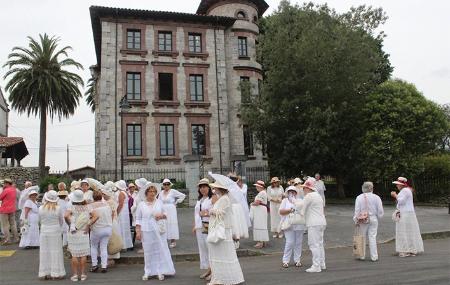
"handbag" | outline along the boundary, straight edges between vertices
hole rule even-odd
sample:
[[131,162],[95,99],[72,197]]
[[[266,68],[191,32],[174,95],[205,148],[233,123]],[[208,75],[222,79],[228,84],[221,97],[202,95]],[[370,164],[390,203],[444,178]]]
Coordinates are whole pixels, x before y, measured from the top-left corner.
[[353,256],[356,258],[360,258],[364,257],[365,244],[365,240],[363,235],[362,235],[360,230],[360,226],[357,224],[356,226],[355,224],[355,229],[353,237]]
[[166,232],[166,224],[164,220],[161,220],[157,221],[157,222],[160,235],[161,234],[167,233]]
[[395,222],[399,222],[401,215],[400,216],[400,212],[397,208],[393,213],[392,216],[392,220]]
[[205,221],[202,221],[202,233],[204,234],[208,234],[209,226],[209,222]]
[[225,240],[226,236],[225,235],[225,226],[223,220],[217,216],[216,218],[209,229],[207,238],[207,242],[212,243],[217,243],[223,240]]
[[77,218],[75,222],[75,226],[76,230],[81,230],[85,229],[88,224],[89,224],[90,218],[89,213],[85,212],[82,212]]
[[123,242],[121,236],[114,230],[113,230],[107,246],[107,250],[109,255],[113,255],[118,253],[122,250],[123,246]]
[[366,211],[363,211],[358,214],[357,219],[357,223],[360,224],[365,224],[369,223],[369,210],[367,198],[366,194],[364,194],[366,209]]

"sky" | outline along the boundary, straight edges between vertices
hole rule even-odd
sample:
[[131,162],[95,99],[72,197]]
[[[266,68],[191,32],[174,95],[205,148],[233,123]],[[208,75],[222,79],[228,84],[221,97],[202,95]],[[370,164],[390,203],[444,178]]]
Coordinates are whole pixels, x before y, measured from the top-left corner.
[[[386,34],[384,49],[390,56],[391,63],[394,67],[393,77],[403,79],[414,84],[428,98],[440,104],[450,103],[450,18],[447,13],[450,9],[450,1],[444,0],[330,0],[328,1],[312,1],[318,4],[326,4],[340,12],[346,12],[351,6],[368,5],[383,8],[389,18],[382,28]],[[40,33],[59,36],[61,46],[70,45],[73,49],[69,56],[84,65],[84,70],[79,72],[85,81],[90,77],[89,67],[96,62],[89,10],[90,5],[195,13],[200,0],[125,0],[79,0],[75,1],[65,0],[16,0],[12,1],[0,0],[1,5],[0,14],[0,66],[6,62],[8,55],[14,46],[28,46],[27,36],[37,38]],[[66,149],[69,144],[69,168],[74,169],[88,165],[95,166],[95,139],[94,116],[83,100],[74,115],[68,119],[60,121],[56,120],[48,122],[46,163],[53,172],[66,170]],[[30,154],[22,162],[22,166],[38,166],[39,118],[20,115],[11,110],[9,121],[9,136],[19,136],[24,138]],[[7,69],[0,67],[0,87],[7,99],[8,95],[4,89],[6,82],[3,77]],[[271,6],[265,15],[271,14],[278,6],[280,0],[265,0]],[[291,0],[291,3],[303,3],[304,1]]]

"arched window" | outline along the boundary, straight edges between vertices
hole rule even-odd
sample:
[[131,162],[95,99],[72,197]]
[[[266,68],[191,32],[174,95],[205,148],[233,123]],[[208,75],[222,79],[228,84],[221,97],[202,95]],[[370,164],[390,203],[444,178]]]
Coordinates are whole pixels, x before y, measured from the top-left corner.
[[253,22],[255,22],[255,24],[258,20],[258,19],[257,15],[254,15],[253,18]]
[[236,18],[241,19],[246,19],[247,17],[246,13],[243,11],[241,10],[236,13]]

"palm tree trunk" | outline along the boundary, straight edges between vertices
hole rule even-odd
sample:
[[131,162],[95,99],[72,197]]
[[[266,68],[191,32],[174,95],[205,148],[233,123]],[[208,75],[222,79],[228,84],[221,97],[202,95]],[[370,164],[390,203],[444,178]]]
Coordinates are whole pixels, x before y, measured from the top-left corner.
[[41,106],[40,117],[40,135],[39,156],[39,165],[40,177],[41,179],[45,177],[47,173],[46,172],[45,166],[46,150],[46,127],[47,123],[46,108],[42,107]]

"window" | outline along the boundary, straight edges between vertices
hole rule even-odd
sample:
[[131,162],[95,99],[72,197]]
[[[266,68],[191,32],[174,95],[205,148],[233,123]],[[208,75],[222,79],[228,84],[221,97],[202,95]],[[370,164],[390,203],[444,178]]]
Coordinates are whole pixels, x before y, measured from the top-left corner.
[[139,124],[130,124],[126,126],[127,128],[127,156],[142,156],[142,126]]
[[245,37],[238,37],[238,53],[240,57],[246,57],[248,56],[247,45],[247,38]]
[[139,73],[127,72],[126,77],[127,75],[127,99],[132,100],[140,100],[141,98],[141,74]]
[[244,103],[250,103],[251,101],[251,89],[250,78],[245,76],[241,76],[240,79],[240,88],[239,86],[241,93],[241,102]]
[[160,125],[160,156],[173,156],[175,155],[174,136],[174,125]]
[[190,100],[193,101],[204,101],[203,92],[203,75],[191,75],[189,76],[190,84]]
[[245,155],[250,155],[250,156],[254,155],[253,140],[253,135],[248,126],[246,125],[243,126],[244,145],[244,151]]
[[206,142],[205,125],[192,125],[191,131],[192,137],[192,154],[195,155],[206,155]]
[[247,17],[244,11],[239,11],[238,13],[237,11],[236,18],[241,19],[246,19]]
[[172,51],[172,33],[170,32],[159,32],[158,35],[159,51]]
[[201,34],[191,33],[189,33],[188,36],[188,40],[189,52],[196,53],[201,53],[202,51],[202,45]]
[[128,29],[127,32],[127,49],[141,49],[141,30],[135,29]]
[[173,100],[173,74],[171,73],[160,73],[158,74],[159,92],[159,99],[161,100],[165,100],[169,101]]

